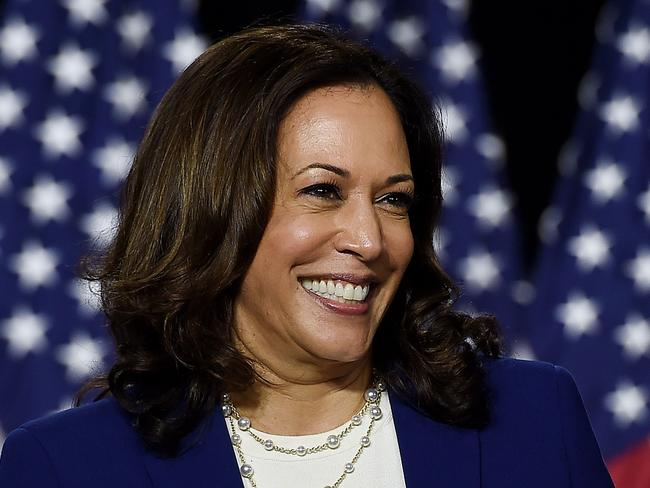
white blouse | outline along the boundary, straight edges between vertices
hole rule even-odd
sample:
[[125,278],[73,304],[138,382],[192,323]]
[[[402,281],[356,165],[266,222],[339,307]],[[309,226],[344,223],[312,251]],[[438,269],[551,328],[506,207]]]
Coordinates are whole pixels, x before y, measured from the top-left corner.
[[[242,437],[241,448],[244,454],[246,463],[252,466],[254,470],[253,478],[258,488],[322,488],[328,485],[332,486],[344,471],[345,464],[351,461],[360,446],[361,437],[365,435],[371,418],[366,414],[361,425],[353,428],[349,435],[342,439],[338,448],[330,449],[300,457],[267,450],[247,433],[240,431],[235,423],[235,429]],[[405,488],[405,484],[399,448],[388,393],[384,390],[380,404],[383,416],[376,421],[370,436],[371,445],[364,449],[355,465],[353,472],[348,474],[341,484],[341,488]],[[288,448],[295,448],[301,445],[308,447],[324,443],[328,435],[337,434],[346,427],[347,423],[328,432],[313,435],[293,436],[272,435],[250,428],[253,432],[263,439],[271,439],[276,445]],[[235,455],[240,466],[241,462],[235,449]],[[247,479],[243,486],[252,487]],[[230,433],[229,420],[226,418],[227,428]]]

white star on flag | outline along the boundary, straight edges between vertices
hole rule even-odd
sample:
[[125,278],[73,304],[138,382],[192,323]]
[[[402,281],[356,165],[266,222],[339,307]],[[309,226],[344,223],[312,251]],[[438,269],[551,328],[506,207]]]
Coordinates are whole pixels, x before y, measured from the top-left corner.
[[71,382],[75,383],[89,376],[95,372],[99,372],[103,366],[103,359],[105,347],[103,343],[99,340],[91,337],[85,332],[79,332],[74,334],[69,343],[57,348],[55,355],[57,359],[66,369],[66,376]]
[[0,157],[0,195],[7,193],[10,187],[10,176],[13,170],[12,165],[4,158]]
[[469,0],[442,0],[442,2],[447,8],[456,13],[462,16],[466,15],[469,9]]
[[135,114],[144,110],[146,103],[145,96],[147,89],[144,83],[139,79],[133,76],[121,78],[112,83],[108,84],[105,90],[105,98],[112,104],[114,114],[118,119],[123,120],[130,118]]
[[424,48],[423,37],[426,31],[426,26],[420,18],[413,16],[395,20],[388,25],[387,35],[390,40],[400,48],[403,52],[409,56],[414,56]]
[[77,301],[79,312],[84,316],[90,316],[98,312],[101,308],[101,302],[100,297],[101,287],[98,282],[89,282],[83,279],[75,278],[70,284],[68,291],[70,295]]
[[638,102],[630,96],[619,96],[602,105],[600,112],[600,116],[614,134],[619,135],[623,133],[629,132],[637,128],[639,124],[639,120],[640,108]]
[[108,17],[108,14],[105,7],[106,0],[61,0],[63,7],[67,9],[72,23],[78,26],[83,26],[87,24],[101,25]]
[[337,8],[341,0],[306,0],[307,8],[312,10],[312,11],[316,10],[320,13],[330,12]]
[[518,340],[513,343],[510,355],[515,358],[522,360],[535,360],[536,356],[529,342],[522,340]]
[[102,181],[108,185],[115,185],[119,183],[124,179],[128,172],[135,153],[135,146],[127,142],[121,138],[111,138],[105,146],[95,151],[92,158],[95,166],[99,168],[102,174]]
[[643,193],[640,194],[637,200],[638,207],[644,212],[646,220],[646,224],[647,222],[650,226],[650,184],[647,190]]
[[70,210],[67,204],[67,200],[71,197],[72,191],[69,185],[57,182],[49,176],[38,176],[32,186],[23,193],[23,202],[29,210],[34,221],[38,224],[42,224],[52,220],[57,221],[63,221],[70,215]]
[[80,136],[84,128],[82,120],[77,117],[67,115],[61,111],[54,111],[49,114],[43,122],[37,125],[35,132],[35,136],[42,144],[45,155],[50,158],[65,155],[71,157],[76,155],[81,151],[82,147],[80,140]]
[[441,107],[441,115],[444,134],[447,141],[461,143],[468,137],[467,118],[467,113],[464,108],[460,107],[449,100],[446,100]]
[[24,121],[23,109],[27,106],[27,95],[17,90],[13,90],[7,85],[0,85],[0,133],[10,127],[16,127]]
[[575,293],[563,304],[556,309],[556,316],[558,320],[564,324],[564,331],[567,336],[572,339],[578,339],[584,334],[593,333],[596,329],[599,309],[594,301],[579,293]]
[[181,72],[203,52],[207,46],[204,40],[199,36],[188,30],[183,30],[176,33],[172,41],[163,46],[163,56],[172,63],[174,69],[177,73]]
[[41,286],[49,286],[55,283],[57,278],[56,268],[59,262],[59,258],[55,251],[43,247],[39,242],[29,241],[24,244],[21,252],[12,256],[9,260],[9,268],[18,275],[19,284],[25,291],[32,291]]
[[641,248],[634,259],[625,263],[625,273],[633,280],[635,289],[636,289],[640,292],[645,293],[650,291],[650,248]]
[[561,211],[557,207],[549,206],[543,212],[539,220],[538,229],[538,234],[541,242],[542,242],[546,245],[550,245],[558,239],[558,230],[562,217]]
[[600,81],[597,75],[592,72],[588,72],[581,80],[578,87],[578,101],[581,107],[586,110],[593,108],[598,99],[598,89],[600,85]]
[[116,229],[118,216],[117,210],[110,203],[100,203],[96,205],[91,213],[80,218],[80,229],[87,234],[95,246],[105,247],[111,242],[114,237]]
[[37,53],[36,46],[39,34],[36,28],[27,24],[21,18],[15,18],[6,23],[4,27],[0,30],[0,57],[4,63],[10,66],[22,61],[31,59],[35,57]]
[[464,41],[455,41],[447,44],[432,52],[430,59],[431,63],[440,70],[445,80],[452,83],[457,83],[473,76],[476,72],[477,51],[476,47]]
[[489,252],[483,251],[475,251],[459,262],[459,271],[462,277],[463,282],[473,289],[482,291],[492,289],[500,282],[500,269],[496,260]]
[[624,55],[628,60],[635,64],[643,64],[650,61],[650,32],[648,28],[640,26],[629,30],[620,36],[617,42],[617,47]]
[[77,45],[71,44],[66,44],[59,52],[56,56],[49,61],[48,66],[48,70],[54,77],[57,88],[63,93],[68,93],[75,89],[84,91],[90,89],[94,84],[94,78],[92,74],[92,70],[97,64],[96,56],[91,52],[80,49]]
[[483,190],[478,194],[473,196],[468,199],[468,206],[469,212],[477,218],[479,223],[488,228],[495,228],[499,227],[507,221],[512,207],[512,198],[505,192],[498,188],[488,188]]
[[645,355],[650,356],[650,323],[638,314],[631,314],[623,325],[614,330],[614,335],[615,341],[623,347],[626,356],[632,360],[637,360]]
[[150,16],[141,11],[135,11],[121,17],[117,22],[117,30],[121,38],[123,43],[129,50],[134,51],[140,50],[150,38],[153,22]]
[[615,198],[619,197],[623,191],[626,174],[619,164],[606,160],[598,163],[597,167],[586,173],[584,180],[585,185],[591,190],[593,199],[600,204],[604,204]]
[[633,423],[642,421],[645,417],[647,412],[648,393],[645,388],[636,386],[632,383],[628,381],[623,381],[618,385],[617,389],[606,396],[604,401],[606,408],[612,412],[615,420],[618,425],[624,428]]
[[601,231],[593,227],[587,227],[582,229],[580,235],[569,240],[568,245],[569,252],[576,257],[578,266],[583,271],[587,272],[591,271],[595,268],[604,266],[610,260],[610,249],[612,245],[609,238]]
[[479,153],[489,161],[498,163],[497,165],[491,164],[494,168],[502,166],[506,155],[505,144],[501,138],[493,134],[486,133],[478,136],[476,140],[476,148]]
[[348,17],[352,23],[366,31],[371,31],[375,29],[381,18],[381,7],[375,0],[355,0],[350,5],[348,11]]
[[519,280],[513,284],[511,291],[511,295],[516,303],[523,305],[529,305],[534,299],[536,294],[536,290],[534,285],[530,281],[526,280]]
[[3,321],[0,330],[0,337],[4,338],[8,344],[8,352],[11,357],[18,359],[22,358],[31,352],[40,352],[45,350],[47,346],[46,330],[49,328],[45,317],[34,313],[30,310],[26,308],[19,308],[14,311],[11,317]]

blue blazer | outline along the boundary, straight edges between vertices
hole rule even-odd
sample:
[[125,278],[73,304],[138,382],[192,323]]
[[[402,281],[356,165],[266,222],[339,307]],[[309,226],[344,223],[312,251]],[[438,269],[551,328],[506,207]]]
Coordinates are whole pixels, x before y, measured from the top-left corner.
[[[566,370],[546,363],[503,359],[486,361],[488,383],[492,393],[492,421],[487,428],[479,430],[456,428],[430,419],[416,411],[395,395],[390,396],[407,488],[602,488],[614,486],[603,462],[580,396],[572,378]],[[229,436],[220,411],[215,412],[197,438],[198,444],[176,459],[160,459],[144,449],[126,414],[113,399],[109,398],[27,423],[7,436],[0,462],[0,486],[4,488],[114,488],[158,487],[229,488],[242,486]]]

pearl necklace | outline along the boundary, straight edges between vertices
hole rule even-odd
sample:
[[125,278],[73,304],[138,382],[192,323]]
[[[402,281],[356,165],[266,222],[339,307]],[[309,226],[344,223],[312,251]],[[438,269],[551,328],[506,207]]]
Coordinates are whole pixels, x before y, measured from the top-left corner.
[[351,461],[344,465],[343,472],[332,485],[328,485],[324,488],[338,488],[346,477],[354,471],[355,466],[363,451],[371,445],[370,436],[376,421],[382,417],[382,412],[380,407],[381,397],[381,392],[385,391],[385,384],[375,377],[372,387],[368,388],[364,394],[364,405],[358,413],[353,416],[346,427],[337,434],[329,435],[324,443],[309,447],[299,446],[295,449],[276,445],[271,439],[263,439],[250,430],[252,426],[251,420],[247,417],[241,415],[232,402],[229,394],[224,394],[222,398],[222,413],[229,421],[231,433],[231,441],[236,451],[241,464],[240,473],[243,478],[247,479],[253,488],[258,488],[253,478],[254,471],[252,466],[247,463],[241,446],[241,436],[235,431],[235,420],[240,431],[246,432],[257,442],[263,445],[267,451],[275,451],[283,454],[302,457],[329,449],[337,449],[344,438],[356,427],[361,425],[362,419],[368,413],[370,417],[370,422],[365,434],[360,441],[360,445]]

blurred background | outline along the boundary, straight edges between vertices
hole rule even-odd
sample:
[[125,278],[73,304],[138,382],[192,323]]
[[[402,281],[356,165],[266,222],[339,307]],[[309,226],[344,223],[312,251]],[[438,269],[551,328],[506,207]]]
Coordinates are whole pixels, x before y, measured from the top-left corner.
[[445,0],[285,0],[222,2],[175,0],[4,0],[0,2],[0,436],[29,419],[67,407],[83,379],[110,366],[111,350],[94,291],[75,278],[75,263],[86,250],[107,245],[115,228],[119,187],[153,108],[175,78],[207,45],[249,25],[296,21],[323,22],[344,27],[352,38],[365,39],[411,74],[439,108],[446,132],[443,218],[431,242],[463,292],[457,308],[473,313],[495,313],[502,325],[509,355],[548,361],[567,367],[577,381],[606,461],[619,488],[650,487],[650,172],[649,147],[650,0],[574,0],[540,2]]

